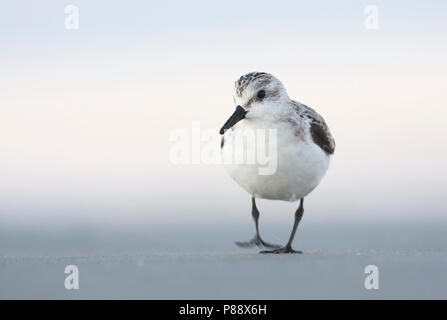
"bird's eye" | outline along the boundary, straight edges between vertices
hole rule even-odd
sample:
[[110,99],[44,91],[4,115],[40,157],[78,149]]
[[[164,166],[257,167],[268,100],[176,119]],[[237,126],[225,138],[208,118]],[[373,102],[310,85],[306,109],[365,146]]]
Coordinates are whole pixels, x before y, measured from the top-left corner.
[[265,96],[265,92],[264,90],[260,90],[259,92],[258,90],[257,96],[259,99],[263,99]]

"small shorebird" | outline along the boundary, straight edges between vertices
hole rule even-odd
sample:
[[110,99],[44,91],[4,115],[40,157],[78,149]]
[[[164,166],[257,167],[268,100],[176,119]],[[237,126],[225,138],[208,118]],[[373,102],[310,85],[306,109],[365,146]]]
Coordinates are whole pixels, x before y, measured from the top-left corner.
[[[261,253],[303,253],[292,249],[292,244],[296,230],[304,213],[303,200],[320,182],[328,168],[335,148],[335,142],[323,118],[313,109],[299,102],[290,99],[282,83],[276,78],[270,74],[261,72],[253,72],[242,76],[235,82],[234,95],[236,109],[220,130],[220,134],[225,134],[222,138],[221,147],[223,156],[232,156],[236,153],[261,148],[260,142],[255,140],[244,140],[243,150],[237,150],[230,137],[238,129],[245,130],[274,129],[276,133],[276,156],[277,164],[276,171],[270,175],[261,175],[257,169],[257,164],[235,163],[225,166],[231,177],[244,189],[251,195],[252,205],[252,216],[255,224],[256,234],[254,238],[247,242],[235,242],[240,247],[255,247],[274,249],[261,251]],[[260,236],[258,226],[259,212],[256,206],[255,198],[289,201],[300,201],[295,217],[293,228],[288,243],[284,247],[265,242]]]

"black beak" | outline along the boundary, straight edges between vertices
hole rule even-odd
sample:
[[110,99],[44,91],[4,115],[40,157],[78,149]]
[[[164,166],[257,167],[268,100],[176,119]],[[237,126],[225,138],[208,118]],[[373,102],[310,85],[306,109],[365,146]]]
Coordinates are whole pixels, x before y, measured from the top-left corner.
[[231,116],[225,123],[221,129],[220,128],[220,133],[221,135],[224,134],[225,130],[226,130],[232,127],[238,122],[243,119],[244,119],[247,113],[241,106],[237,106],[235,111]]

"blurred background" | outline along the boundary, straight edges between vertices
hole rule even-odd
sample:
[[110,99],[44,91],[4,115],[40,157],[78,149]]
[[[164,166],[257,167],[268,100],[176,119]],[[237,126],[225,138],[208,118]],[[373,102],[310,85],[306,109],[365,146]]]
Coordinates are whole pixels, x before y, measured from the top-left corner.
[[[182,251],[180,243],[226,250],[241,251],[231,245],[235,237],[252,236],[249,196],[217,165],[194,164],[174,165],[169,158],[173,130],[191,131],[192,122],[198,121],[202,130],[218,130],[234,109],[232,95],[233,81],[246,72],[261,71],[272,73],[284,83],[290,97],[314,108],[326,119],[337,144],[331,167],[320,186],[306,199],[306,212],[302,223],[304,247],[332,250],[377,248],[381,240],[384,248],[445,248],[447,170],[445,165],[447,126],[447,62],[447,3],[443,1],[259,1],[166,1],[34,1],[2,1],[0,8],[0,196],[1,253],[10,257],[30,254],[67,255],[98,254],[103,252],[133,252],[136,246],[143,251],[153,247],[160,251]],[[261,224],[272,241],[286,242],[296,204],[260,200]],[[66,5],[75,5],[79,10],[78,29],[66,29]],[[365,9],[369,4],[377,8],[377,25],[372,29],[365,25],[369,14]],[[153,231],[164,235],[156,238],[137,238]],[[164,238],[173,243],[165,248],[155,240]],[[131,242],[118,240],[124,229]],[[336,226],[342,226],[335,237],[329,235]],[[3,291],[3,298],[13,294]]]

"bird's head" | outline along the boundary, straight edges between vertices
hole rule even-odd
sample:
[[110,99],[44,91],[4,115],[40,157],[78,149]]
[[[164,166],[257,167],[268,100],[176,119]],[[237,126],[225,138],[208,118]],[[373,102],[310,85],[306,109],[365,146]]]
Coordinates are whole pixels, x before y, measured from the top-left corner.
[[242,76],[235,82],[233,98],[236,105],[236,110],[223,126],[220,130],[220,134],[231,128],[238,122],[244,119],[264,118],[270,116],[274,116],[282,111],[281,108],[290,100],[282,83],[277,78],[270,74],[262,72],[253,72]]

